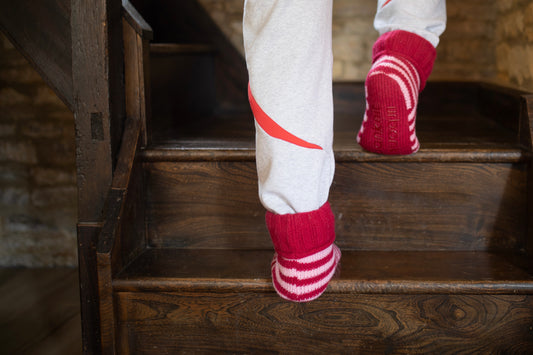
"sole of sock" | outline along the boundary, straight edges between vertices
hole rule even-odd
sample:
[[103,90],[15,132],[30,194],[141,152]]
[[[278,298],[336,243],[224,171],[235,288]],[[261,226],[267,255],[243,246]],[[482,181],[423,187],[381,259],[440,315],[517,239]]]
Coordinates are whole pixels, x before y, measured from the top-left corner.
[[370,70],[365,84],[366,98],[366,107],[364,119],[357,137],[357,141],[365,150],[379,154],[394,155],[408,155],[417,152],[420,147],[415,128],[416,120],[416,111],[418,100],[418,79],[412,66],[395,58],[385,59]]

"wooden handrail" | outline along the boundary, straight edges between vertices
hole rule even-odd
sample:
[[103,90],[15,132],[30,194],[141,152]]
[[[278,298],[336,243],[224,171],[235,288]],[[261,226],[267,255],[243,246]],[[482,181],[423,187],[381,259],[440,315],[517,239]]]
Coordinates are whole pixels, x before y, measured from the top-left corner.
[[146,146],[150,137],[148,123],[151,115],[150,100],[150,42],[154,36],[150,25],[146,22],[129,1],[123,0],[123,32],[124,66],[126,116],[132,118],[142,121],[142,145]]
[[122,0],[123,13],[126,20],[139,35],[146,39],[151,40],[153,39],[153,31],[151,27],[138,12],[132,4],[127,0]]

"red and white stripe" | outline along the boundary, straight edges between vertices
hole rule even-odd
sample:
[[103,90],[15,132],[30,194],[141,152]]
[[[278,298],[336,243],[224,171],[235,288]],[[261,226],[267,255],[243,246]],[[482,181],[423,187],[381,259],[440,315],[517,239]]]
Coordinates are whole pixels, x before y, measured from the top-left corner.
[[275,254],[271,266],[273,284],[278,294],[283,298],[287,300],[299,302],[307,302],[318,298],[326,289],[335,272],[342,253],[336,245],[332,244],[327,248],[312,255],[298,259],[288,259]]
[[[366,149],[377,153],[390,154],[410,154],[418,151],[420,144],[416,135],[416,112],[421,84],[419,75],[415,67],[406,59],[385,54],[375,61],[369,73],[365,84],[366,100],[366,108],[362,126],[356,140]],[[394,118],[394,126],[391,125]],[[394,115],[389,114],[394,111]]]

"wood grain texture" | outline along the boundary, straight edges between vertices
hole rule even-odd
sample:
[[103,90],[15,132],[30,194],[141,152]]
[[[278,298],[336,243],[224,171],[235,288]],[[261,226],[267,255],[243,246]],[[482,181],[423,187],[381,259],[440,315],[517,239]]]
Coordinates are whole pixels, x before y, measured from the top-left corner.
[[75,119],[76,127],[78,199],[78,212],[79,220],[85,222],[99,221],[106,193],[111,183],[113,167],[122,134],[122,126],[124,118],[124,102],[122,40],[122,9],[120,0],[105,0],[89,3],[84,1],[74,0],[72,4],[71,19],[72,34],[73,92],[75,103]]
[[[395,293],[400,294],[527,294],[533,292],[533,263],[524,255],[477,252],[440,252],[356,251],[343,249],[342,263],[330,284],[328,292],[340,293],[377,294]],[[148,249],[118,275],[113,282],[113,290],[120,292],[168,292],[185,291],[208,292],[272,292],[269,266],[274,250],[246,250],[178,249],[164,248],[162,249]]]
[[101,349],[100,335],[99,302],[97,259],[96,252],[98,240],[102,225],[97,223],[78,223],[77,227],[79,270],[80,304],[82,323],[82,345],[84,354],[90,354],[99,353]]
[[265,352],[280,353],[437,353],[443,354],[472,353],[524,353],[533,347],[533,301],[531,296],[458,295],[394,295],[326,294],[310,304],[296,304],[283,301],[273,293],[133,293],[118,293],[120,352],[125,354],[136,353],[151,354],[221,351],[235,353]]
[[[520,140],[521,142],[529,151],[533,151],[533,95],[524,95],[521,104]],[[528,225],[527,248],[529,255],[533,255],[533,159],[529,162],[528,185]]]
[[0,28],[34,67],[41,76],[70,110],[74,111],[75,105],[73,93],[72,70],[72,46],[70,21],[71,9],[71,2],[67,0],[27,1],[17,1],[1,0],[0,5]]
[[[413,155],[399,156],[391,156],[375,154],[364,150],[350,141],[345,145],[340,136],[335,144],[334,153],[336,162],[416,162],[421,163],[430,162],[481,163],[526,163],[532,157],[531,153],[516,146],[506,146],[497,144],[492,148],[482,144],[459,145],[446,145],[427,143],[420,151]],[[154,162],[220,161],[255,161],[255,150],[253,142],[237,138],[232,142],[226,139],[202,139],[195,140],[178,140],[174,142],[153,146],[141,153],[145,161]]]
[[[337,163],[336,174],[329,199],[336,217],[337,242],[341,247],[370,250],[518,250],[524,247],[527,224],[526,205],[526,169],[524,165],[504,164],[419,163],[344,163]],[[270,240],[264,225],[264,211],[257,196],[255,164],[248,162],[191,162],[184,164],[158,162],[146,164],[148,236],[150,246],[165,247],[260,249],[270,248]]]
[[[216,90],[218,108],[222,110],[230,110],[247,108],[248,104],[247,97],[247,87],[248,79],[245,61],[243,57],[233,46],[202,6],[197,0],[186,0],[178,1],[162,0],[157,2],[144,0],[131,1],[154,30],[154,43],[207,44],[214,48],[217,54],[214,59],[215,73],[216,80],[207,88]],[[175,100],[174,92],[168,92],[165,99]],[[156,115],[155,120],[161,120]]]
[[83,336],[83,350],[85,354],[101,353],[98,285],[96,255],[97,241],[101,226],[101,215],[108,190],[111,186],[113,170],[122,136],[123,123],[125,115],[124,102],[124,60],[122,52],[122,5],[120,0],[102,0],[89,2],[78,0],[72,0],[71,5],[71,15],[73,90],[76,133],[76,153],[78,196],[78,249],[80,257],[80,285],[82,306]]
[[126,121],[124,135],[111,188],[108,193],[103,214],[103,225],[98,242],[97,258],[99,307],[102,353],[111,354],[115,348],[115,324],[112,282],[113,277],[144,249],[145,243],[144,206],[143,202],[144,188],[140,161],[137,157],[141,144],[141,130],[142,122],[138,119],[131,118]]
[[338,163],[330,199],[336,218],[338,241],[339,245],[358,249],[421,250],[521,250],[524,246],[525,227],[527,223],[526,210],[526,171],[523,165],[500,164],[420,163],[364,163],[358,164]]
[[256,172],[254,163],[199,163],[171,164],[159,163],[146,166],[148,241],[149,245],[156,247],[163,246],[234,248],[246,249],[266,246],[269,242],[264,224],[264,211],[257,196]]
[[146,146],[148,142],[148,128],[151,117],[151,86],[149,42],[153,35],[151,28],[144,21],[131,5],[128,1],[125,6],[125,18],[123,19],[124,73],[125,86],[124,84],[126,117],[141,121],[142,127],[142,145]]

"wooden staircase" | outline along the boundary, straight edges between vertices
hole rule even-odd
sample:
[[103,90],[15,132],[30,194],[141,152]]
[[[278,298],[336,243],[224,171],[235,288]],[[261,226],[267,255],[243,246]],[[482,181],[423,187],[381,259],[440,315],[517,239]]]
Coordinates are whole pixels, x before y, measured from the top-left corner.
[[337,167],[330,200],[336,217],[337,241],[343,252],[340,271],[322,298],[308,304],[290,304],[277,296],[271,284],[269,265],[273,251],[264,223],[264,211],[257,196],[253,116],[240,100],[232,104],[217,102],[216,49],[205,43],[155,44],[151,45],[153,121],[146,123],[151,134],[145,147],[139,142],[140,125],[132,120],[126,131],[121,155],[128,169],[116,176],[119,194],[109,194],[105,222],[99,241],[98,253],[103,350],[110,353],[265,352],[309,353],[348,352],[382,353],[521,352],[533,348],[533,264],[531,260],[531,141],[532,97],[522,92],[479,83],[430,83],[421,97],[418,126],[422,149],[416,155],[400,157],[382,156],[363,151],[354,141],[364,110],[364,86],[360,83],[335,84],[335,150]]
[[[337,242],[343,253],[339,272],[321,298],[308,304],[289,303],[279,298],[272,287],[269,267],[273,251],[264,220],[264,211],[257,196],[253,117],[246,103],[246,75],[244,62],[194,0],[148,2],[134,1],[142,16],[126,1],[123,6],[125,120],[101,221],[80,223],[81,242],[97,230],[94,246],[80,243],[81,258],[96,256],[96,264],[86,270],[97,272],[82,291],[97,307],[99,318],[85,311],[85,338],[97,333],[96,352],[126,354],[214,353],[526,353],[533,348],[533,94],[476,82],[429,82],[420,99],[417,131],[423,148],[412,156],[382,156],[363,151],[354,140],[364,111],[364,86],[360,83],[338,83],[334,84],[336,174],[329,198],[336,218]],[[157,16],[175,14],[175,29]]]
[[[530,214],[531,150],[525,131],[531,113],[525,113],[528,97],[518,92],[476,83],[430,83],[420,99],[419,137],[423,145],[418,154],[404,157],[378,156],[364,151],[354,142],[364,106],[361,84],[339,84],[335,86],[336,108],[335,146],[337,169],[330,199],[337,223],[337,242],[343,252],[340,272],[321,299],[308,304],[292,304],[278,298],[271,285],[269,265],[273,252],[264,223],[264,211],[258,200],[255,174],[253,118],[250,114],[211,117],[207,126],[184,120],[160,133],[145,149],[138,149],[130,178],[138,198],[131,197],[128,186],[108,214],[98,250],[101,279],[108,280],[101,290],[101,317],[106,329],[114,330],[103,334],[105,347],[121,353],[170,353],[223,350],[233,353],[264,352],[301,352],[450,353],[517,353],[533,348],[533,264],[530,259]],[[131,231],[137,209],[142,211],[145,229]],[[136,246],[129,250],[123,245],[132,243]]]

